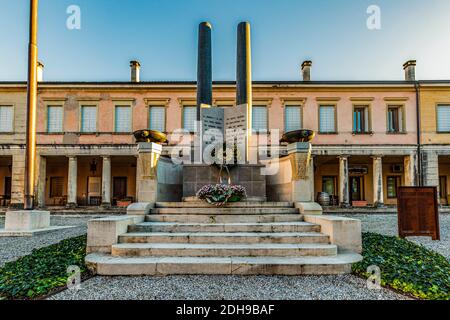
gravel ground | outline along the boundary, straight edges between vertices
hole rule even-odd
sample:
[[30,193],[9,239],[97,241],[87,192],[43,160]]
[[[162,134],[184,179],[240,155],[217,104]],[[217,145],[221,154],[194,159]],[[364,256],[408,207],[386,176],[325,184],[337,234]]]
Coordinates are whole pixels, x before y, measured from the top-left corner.
[[297,277],[269,276],[251,276],[247,277],[235,276],[179,276],[157,277],[95,277],[83,283],[79,291],[67,290],[49,298],[52,300],[139,300],[244,300],[376,300],[404,300],[409,298],[385,289],[377,290],[369,290],[366,286],[366,281],[351,275],[341,276],[311,276]]
[[[86,225],[88,220],[92,219],[92,217],[57,216],[51,216],[51,226],[77,226],[73,228],[52,232],[31,237],[0,237],[0,266],[9,261],[13,261],[22,256],[30,254],[33,249],[44,247],[57,243],[65,239],[78,236],[86,233],[87,227]],[[0,228],[4,228],[4,217],[0,217]]]
[[[345,216],[357,219],[362,220],[362,228],[364,232],[372,232],[381,234],[394,236],[398,235],[397,215],[378,215],[362,214],[360,215],[347,215]],[[430,237],[409,237],[408,240],[415,242],[441,254],[449,260],[450,260],[450,214],[440,214],[440,229],[441,241],[432,241]]]
[[[349,300],[386,300],[408,299],[407,297],[385,289],[378,291],[367,289],[365,280],[351,275],[341,276],[307,276],[289,277],[275,276],[271,277],[263,276],[251,276],[247,277],[231,276],[179,276],[157,277],[95,277],[83,283],[81,290],[76,292],[67,290],[52,297],[49,299],[76,299],[87,300],[108,299],[117,300],[126,299],[147,300],[186,299],[190,300],[227,299],[231,300],[244,299],[276,299],[283,300],[296,299],[303,300],[318,299]],[[86,222],[94,217],[52,216],[52,225],[68,225],[77,226],[76,228],[59,231],[30,238],[0,238],[0,266],[6,262],[30,253],[33,248],[43,247],[60,241],[64,239],[86,233]],[[361,214],[348,216],[362,220],[363,230],[388,235],[397,235],[397,215]],[[441,241],[432,241],[428,238],[413,237],[409,239],[438,252],[450,259],[450,215],[444,213],[441,217]],[[0,229],[4,223],[4,218],[0,216]]]

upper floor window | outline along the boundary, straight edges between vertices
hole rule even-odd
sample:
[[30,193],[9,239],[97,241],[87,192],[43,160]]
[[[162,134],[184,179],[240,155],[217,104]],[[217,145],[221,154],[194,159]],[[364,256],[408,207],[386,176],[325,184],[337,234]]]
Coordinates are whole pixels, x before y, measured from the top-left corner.
[[163,106],[150,106],[149,109],[149,128],[152,130],[156,130],[161,132],[165,132],[166,131],[165,124],[165,117],[166,108]]
[[285,106],[285,132],[288,132],[298,130],[302,128],[301,110],[301,106],[288,105],[290,106]]
[[265,106],[253,106],[252,109],[252,129],[257,132],[262,131],[266,131],[268,126],[267,115],[267,107]]
[[356,133],[369,133],[370,131],[369,118],[369,106],[365,105],[356,105],[358,106],[354,106],[353,115],[353,132]]
[[335,133],[336,131],[336,123],[335,106],[331,105],[320,105],[319,108],[319,132],[322,133]]
[[444,132],[449,133],[450,131],[450,105],[438,105],[437,108],[437,131],[440,132]]
[[390,133],[396,133],[403,132],[404,130],[404,116],[403,107],[401,106],[388,106],[387,123],[387,131]]
[[48,106],[47,109],[47,132],[52,133],[62,133],[63,131],[63,107],[61,106]]
[[183,129],[184,129],[192,133],[196,132],[197,114],[197,107],[195,106],[183,106]]
[[6,133],[11,132],[13,132],[13,107],[11,106],[0,106],[0,132]]
[[132,108],[129,106],[116,106],[115,109],[115,132],[122,133],[127,133],[132,131],[132,121],[131,117],[132,113]]
[[97,107],[95,106],[82,106],[81,109],[81,132],[83,132],[92,133],[97,131]]

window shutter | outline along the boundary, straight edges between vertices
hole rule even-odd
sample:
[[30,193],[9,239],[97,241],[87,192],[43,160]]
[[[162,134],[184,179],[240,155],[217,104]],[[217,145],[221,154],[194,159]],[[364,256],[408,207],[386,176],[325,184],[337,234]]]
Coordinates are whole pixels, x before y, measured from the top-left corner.
[[115,131],[118,132],[125,132],[123,133],[131,132],[131,107],[129,106],[116,106],[115,111]]
[[183,109],[183,125],[184,129],[190,132],[196,132],[197,111],[197,107],[195,106],[184,106]]
[[63,107],[59,106],[48,106],[47,127],[47,131],[50,133],[59,133],[63,132]]
[[437,108],[437,127],[438,125],[437,131],[440,132],[450,132],[450,105],[439,105]]
[[335,110],[334,106],[320,106],[319,117],[320,126],[319,131],[323,133],[333,133],[336,131],[335,126]]
[[157,106],[150,106],[149,109],[150,114],[149,116],[150,120],[149,127],[151,130],[155,130],[159,131],[164,132],[166,131],[165,126],[165,107]]
[[0,132],[12,132],[13,130],[13,107],[11,106],[0,106]]
[[267,107],[265,106],[253,106],[252,109],[252,129],[255,131],[263,131],[267,130]]
[[285,109],[285,132],[288,132],[301,129],[301,107],[299,106],[286,106]]
[[96,132],[97,130],[97,107],[95,106],[83,106],[82,109],[82,113],[81,117],[82,123],[82,132]]

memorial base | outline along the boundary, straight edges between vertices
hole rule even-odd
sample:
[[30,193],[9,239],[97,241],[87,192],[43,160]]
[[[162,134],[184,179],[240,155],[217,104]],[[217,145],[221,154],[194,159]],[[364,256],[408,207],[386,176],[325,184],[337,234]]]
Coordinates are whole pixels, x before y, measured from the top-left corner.
[[5,223],[5,228],[0,230],[0,237],[28,237],[40,234],[64,229],[73,228],[72,226],[50,226],[50,212],[46,211],[32,210],[23,210],[19,211],[10,211],[6,212]]

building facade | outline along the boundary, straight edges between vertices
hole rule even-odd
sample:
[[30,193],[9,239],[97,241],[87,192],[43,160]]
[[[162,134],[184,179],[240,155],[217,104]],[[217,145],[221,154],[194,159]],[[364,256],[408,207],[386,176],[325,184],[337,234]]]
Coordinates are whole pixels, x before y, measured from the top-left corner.
[[[448,205],[450,189],[450,82],[418,82],[411,78],[415,64],[405,64],[406,81],[354,82],[318,82],[312,81],[270,82],[253,82],[253,129],[257,135],[272,129],[279,129],[281,133],[302,128],[312,129],[317,133],[313,142],[314,184],[315,193],[324,191],[331,194],[335,205],[363,206],[396,205],[396,187],[424,184],[439,187],[441,205]],[[190,139],[195,128],[196,110],[196,82],[139,82],[139,77],[134,76],[130,82],[119,83],[85,82],[39,82],[38,101],[36,201],[40,207],[59,206],[113,206],[138,200],[136,190],[137,176],[140,171],[133,131],[148,128],[168,133],[170,143],[163,148],[162,166],[170,164],[168,157],[181,137],[173,133],[180,128],[185,130],[184,138]],[[0,206],[21,207],[23,203],[26,113],[26,83],[1,82],[0,87],[0,194]],[[235,82],[215,82],[214,87],[214,105],[232,108],[235,104]],[[311,64],[306,64],[302,73],[308,78]],[[281,155],[286,154],[286,146],[281,144],[279,148]],[[259,146],[264,149],[268,143],[262,141]],[[169,176],[157,178],[170,180]]]

